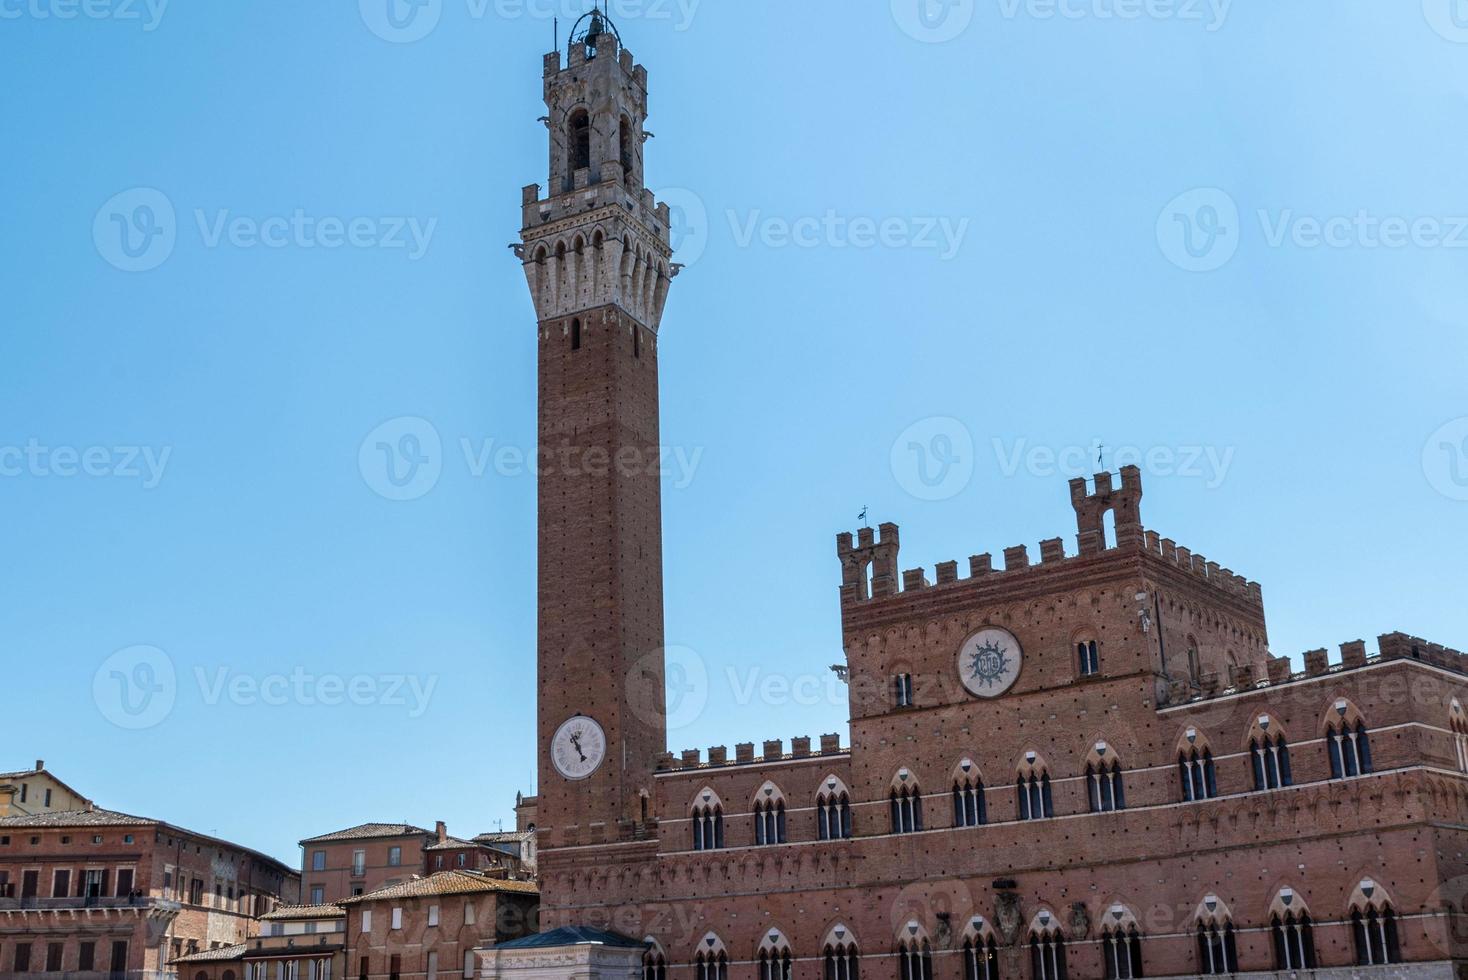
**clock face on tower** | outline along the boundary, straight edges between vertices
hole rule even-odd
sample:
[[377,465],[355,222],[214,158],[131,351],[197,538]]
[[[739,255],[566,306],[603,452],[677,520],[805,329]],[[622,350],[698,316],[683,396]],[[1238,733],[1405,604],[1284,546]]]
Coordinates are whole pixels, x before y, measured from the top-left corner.
[[553,762],[558,772],[568,780],[579,780],[587,778],[597,770],[605,758],[607,743],[605,732],[593,718],[578,715],[569,719],[560,726],[553,738],[550,750]]

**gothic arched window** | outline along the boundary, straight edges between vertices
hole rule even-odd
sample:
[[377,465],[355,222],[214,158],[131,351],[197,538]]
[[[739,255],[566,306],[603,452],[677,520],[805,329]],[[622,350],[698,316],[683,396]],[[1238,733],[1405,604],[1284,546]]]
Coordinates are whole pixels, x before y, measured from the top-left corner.
[[1271,790],[1292,785],[1292,773],[1289,750],[1284,734],[1269,716],[1260,716],[1250,732],[1250,758],[1255,791]]
[[661,949],[654,945],[650,945],[643,957],[643,980],[667,980],[667,970],[666,959]]
[[1368,731],[1358,712],[1347,702],[1342,700],[1336,703],[1326,726],[1326,738],[1332,779],[1349,778],[1373,772]]
[[987,823],[987,817],[983,783],[976,772],[971,775],[962,775],[954,781],[953,793],[954,827],[973,827]]
[[852,815],[849,794],[845,787],[833,776],[827,780],[817,798],[816,818],[817,822],[817,839],[822,840],[849,839],[852,835]]
[[1066,980],[1066,953],[1064,939],[1052,916],[1048,927],[1032,929],[1029,939],[1033,980]]
[[701,948],[695,955],[695,980],[728,980],[728,961],[727,956],[723,949],[713,950],[706,950]]
[[892,788],[890,799],[892,833],[897,834],[917,832],[923,830],[922,796],[916,783]]
[[1277,969],[1284,970],[1313,969],[1316,965],[1315,947],[1311,919],[1307,912],[1286,911],[1274,914],[1271,919],[1271,932]]
[[1094,813],[1109,812],[1125,808],[1123,772],[1115,753],[1104,743],[1098,743],[1088,758],[1085,771],[1090,811]]
[[591,126],[589,114],[586,109],[577,109],[570,116],[567,130],[569,159],[568,178],[573,179],[576,171],[589,168],[591,164]]
[[1188,802],[1214,798],[1218,793],[1215,767],[1211,751],[1205,747],[1201,752],[1195,747],[1190,747],[1179,754],[1179,772],[1182,786],[1183,800]]
[[1106,980],[1132,980],[1143,977],[1140,934],[1134,924],[1104,927],[1102,934],[1103,965]]
[[1094,639],[1084,638],[1077,641],[1076,648],[1080,676],[1086,677],[1093,676],[1099,673],[1098,643]]
[[843,927],[837,927],[823,949],[824,969],[824,980],[860,980],[860,956],[856,944]]
[[1390,905],[1380,907],[1370,906],[1363,911],[1360,907],[1352,911],[1351,920],[1357,965],[1368,966],[1397,963],[1401,962],[1401,957],[1396,917]]
[[964,969],[963,980],[998,980],[999,974],[997,945],[993,933],[977,934],[965,939],[963,947],[964,957]]
[[620,117],[619,126],[619,155],[625,178],[628,184],[633,184],[635,166],[634,162],[633,141],[635,136],[632,123],[629,117],[624,114]]
[[899,971],[899,980],[933,980],[933,961],[931,947],[925,936],[901,940],[898,945]]
[[1048,771],[1043,763],[1032,761],[1021,769],[1017,777],[1016,787],[1018,820],[1035,820],[1053,817],[1053,799]]
[[1199,966],[1200,973],[1207,975],[1226,975],[1235,973],[1237,969],[1237,957],[1235,933],[1231,922],[1226,922],[1221,926],[1217,923],[1200,923],[1197,930]]
[[754,808],[755,830],[755,841],[756,845],[782,844],[787,842],[787,831],[785,805],[782,799],[773,799],[757,801]]
[[779,930],[770,932],[762,943],[757,954],[757,980],[792,980],[793,958],[789,944]]
[[693,850],[708,850],[721,849],[725,846],[723,814],[721,805],[711,793],[706,792],[694,807],[692,813]]

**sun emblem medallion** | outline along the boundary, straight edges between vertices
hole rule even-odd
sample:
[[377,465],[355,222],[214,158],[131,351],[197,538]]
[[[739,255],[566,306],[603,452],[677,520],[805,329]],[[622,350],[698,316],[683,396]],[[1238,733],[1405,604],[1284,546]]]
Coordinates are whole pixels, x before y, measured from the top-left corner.
[[965,641],[958,654],[958,668],[961,681],[970,694],[983,698],[993,698],[1001,695],[1010,689],[1017,679],[1022,665],[1022,653],[1019,642],[1009,631],[994,626],[979,631]]

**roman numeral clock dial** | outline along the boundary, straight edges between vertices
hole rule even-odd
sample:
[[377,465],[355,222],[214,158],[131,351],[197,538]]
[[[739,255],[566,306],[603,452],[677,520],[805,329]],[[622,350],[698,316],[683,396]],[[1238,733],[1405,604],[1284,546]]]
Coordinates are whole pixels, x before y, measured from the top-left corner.
[[558,772],[568,780],[580,780],[588,778],[597,770],[605,759],[607,744],[605,732],[595,720],[585,716],[575,716],[563,723],[553,738],[551,746],[552,760]]

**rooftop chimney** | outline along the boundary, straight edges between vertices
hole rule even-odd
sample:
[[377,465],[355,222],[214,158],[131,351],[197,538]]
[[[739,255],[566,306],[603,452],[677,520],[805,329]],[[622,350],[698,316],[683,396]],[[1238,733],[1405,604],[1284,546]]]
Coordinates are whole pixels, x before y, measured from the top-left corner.
[[40,771],[44,770],[45,766],[44,760],[38,759],[35,764],[35,770]]
[[438,842],[443,844],[447,839],[447,833],[446,824],[443,820],[436,823],[436,831]]

